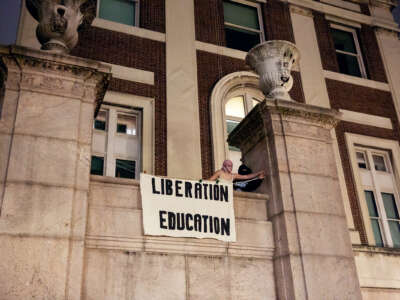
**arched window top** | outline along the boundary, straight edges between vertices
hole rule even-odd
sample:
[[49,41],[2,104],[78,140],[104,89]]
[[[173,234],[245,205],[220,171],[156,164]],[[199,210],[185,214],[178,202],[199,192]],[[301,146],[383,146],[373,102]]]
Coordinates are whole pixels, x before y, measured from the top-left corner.
[[256,74],[249,72],[243,71],[229,74],[222,78],[214,87],[211,97],[211,111],[214,165],[215,170],[219,169],[225,159],[231,159],[234,163],[234,173],[240,164],[241,152],[236,148],[230,147],[227,142],[228,135],[235,127],[251,110],[256,104],[265,98],[258,86],[259,78]]

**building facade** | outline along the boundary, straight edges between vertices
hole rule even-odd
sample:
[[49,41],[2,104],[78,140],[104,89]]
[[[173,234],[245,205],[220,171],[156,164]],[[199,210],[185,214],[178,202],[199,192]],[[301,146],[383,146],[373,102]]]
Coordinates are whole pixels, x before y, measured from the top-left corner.
[[[2,183],[0,226],[5,245],[0,252],[5,259],[0,264],[3,275],[0,281],[0,299],[139,299],[361,299],[400,299],[400,130],[400,50],[399,29],[391,13],[396,4],[388,0],[367,1],[320,0],[165,0],[88,0],[81,9],[85,16],[79,35],[79,43],[66,58],[42,56],[41,51],[2,51],[2,55],[25,55],[52,61],[57,65],[72,64],[112,74],[95,121],[85,109],[85,96],[79,107],[63,104],[63,100],[75,97],[30,86],[32,95],[17,97],[22,85],[13,89],[9,83],[11,63],[3,61],[3,99],[19,98],[10,126],[5,116],[12,105],[12,100],[3,100],[0,107],[3,116]],[[273,221],[273,179],[256,193],[235,192],[238,243],[228,243],[206,240],[144,236],[141,221],[140,173],[195,180],[210,177],[228,157],[237,169],[243,154],[237,145],[228,144],[228,135],[265,97],[258,86],[259,77],[245,64],[245,55],[254,46],[267,40],[285,40],[296,44],[302,56],[292,72],[294,83],[290,95],[295,102],[310,108],[314,114],[337,110],[335,126],[318,130],[330,150],[306,148],[297,152],[299,168],[307,174],[312,183],[297,183],[306,190],[292,188],[292,198],[312,199],[310,206],[318,207],[322,196],[329,209],[321,208],[319,219],[303,226],[315,233],[319,227],[330,228],[326,243],[315,250],[301,244],[303,236],[298,232],[300,264],[291,255],[289,264],[278,263],[279,227],[286,227],[288,239],[301,227]],[[16,45],[33,49],[41,49],[35,33],[36,22],[23,3]],[[76,163],[85,165],[70,175],[68,164],[58,163],[63,157],[81,151]],[[303,255],[307,250],[330,261],[325,265],[303,263]],[[86,116],[87,139],[83,141],[72,133],[77,120],[82,124],[82,116]],[[15,64],[15,72],[44,75],[47,69],[35,70],[33,65]],[[39,93],[56,95],[62,110],[40,101]],[[255,171],[261,166],[271,170],[271,165],[258,163],[253,152],[246,161]],[[48,161],[51,169],[40,169],[41,161]],[[315,163],[322,168],[318,176],[313,173]],[[304,279],[304,286],[296,285],[297,275]],[[73,193],[71,204],[67,204],[68,193]],[[71,77],[86,83],[87,77]],[[52,147],[54,141],[67,143]],[[35,151],[22,151],[36,145]],[[291,284],[282,277],[293,277]],[[40,148],[34,143],[43,138]],[[278,270],[291,264],[290,270]],[[308,140],[320,139],[310,134]],[[340,241],[339,246],[330,241]]]

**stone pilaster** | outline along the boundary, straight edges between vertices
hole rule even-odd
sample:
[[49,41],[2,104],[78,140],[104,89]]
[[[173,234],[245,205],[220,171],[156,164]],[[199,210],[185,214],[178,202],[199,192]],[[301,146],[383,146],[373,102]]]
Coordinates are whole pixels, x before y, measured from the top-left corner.
[[337,124],[338,111],[288,101],[267,99],[253,110],[229,136],[229,143],[241,148],[245,161],[253,170],[266,169],[268,176],[260,191],[269,193],[271,197],[268,206],[269,220],[273,222],[273,227],[276,250],[274,257],[274,269],[278,298],[290,300],[297,299],[362,299],[340,190],[330,131]]
[[2,259],[0,266],[0,299],[79,299],[81,291],[84,248],[87,214],[87,197],[89,186],[92,129],[95,110],[99,107],[109,78],[109,69],[96,62],[68,56],[54,54],[18,47],[0,47],[0,61],[5,89],[0,119],[0,180],[1,184],[0,197],[0,255]]

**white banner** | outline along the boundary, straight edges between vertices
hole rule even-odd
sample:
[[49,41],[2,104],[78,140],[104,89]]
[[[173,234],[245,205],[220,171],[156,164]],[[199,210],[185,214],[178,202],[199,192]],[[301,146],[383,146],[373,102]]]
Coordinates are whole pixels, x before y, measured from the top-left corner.
[[140,178],[141,194],[142,198],[143,218],[144,231],[145,235],[151,235],[181,237],[212,238],[224,241],[236,241],[235,220],[233,202],[233,191],[232,184],[220,183],[213,181],[195,181],[165,178],[141,173]]

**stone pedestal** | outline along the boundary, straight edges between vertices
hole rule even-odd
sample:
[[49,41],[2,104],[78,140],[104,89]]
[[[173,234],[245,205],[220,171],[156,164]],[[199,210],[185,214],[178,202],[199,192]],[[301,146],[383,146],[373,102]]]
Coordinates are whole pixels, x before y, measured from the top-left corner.
[[0,299],[80,299],[83,268],[84,240],[87,216],[87,196],[88,192],[91,154],[91,140],[94,112],[99,106],[109,78],[109,69],[96,62],[68,56],[51,54],[46,52],[17,47],[0,47],[0,70],[4,94],[0,101],[1,105],[0,126],[0,258]]
[[270,194],[268,211],[269,219],[273,224],[274,237],[276,249],[274,257],[274,269],[278,298],[290,300],[297,299],[361,299],[361,294],[339,185],[330,132],[337,122],[338,113],[333,110],[282,100],[267,100],[255,107],[252,111],[229,136],[229,143],[241,148],[245,163],[254,170],[265,168],[268,175],[260,191]]

